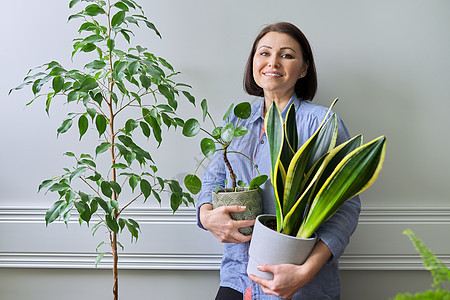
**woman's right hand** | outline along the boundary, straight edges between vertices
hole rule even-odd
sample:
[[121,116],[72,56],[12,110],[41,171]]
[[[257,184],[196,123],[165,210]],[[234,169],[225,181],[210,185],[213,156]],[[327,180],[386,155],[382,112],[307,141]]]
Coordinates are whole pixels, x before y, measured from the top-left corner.
[[213,209],[212,204],[203,204],[200,208],[200,220],[204,228],[211,232],[221,243],[242,243],[250,240],[252,236],[245,236],[237,230],[244,227],[253,226],[256,220],[242,220],[238,221],[231,219],[229,213],[234,212],[243,212],[247,208],[244,206],[224,206]]

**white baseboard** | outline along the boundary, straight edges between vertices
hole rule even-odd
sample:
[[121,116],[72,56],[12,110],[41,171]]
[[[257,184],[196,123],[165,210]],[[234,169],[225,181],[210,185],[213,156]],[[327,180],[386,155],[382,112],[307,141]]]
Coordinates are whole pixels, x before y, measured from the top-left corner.
[[[444,263],[450,265],[450,207],[425,208],[421,207],[367,207],[362,209],[359,225],[345,253],[340,259],[341,270],[423,270],[422,260],[407,237],[401,234],[404,229],[411,228]],[[137,243],[130,243],[127,234],[123,235],[124,252],[120,254],[119,269],[211,270],[219,270],[222,246],[207,232],[197,228],[194,208],[182,208],[174,215],[169,208],[145,208],[130,208],[123,214],[123,218],[133,218],[141,224],[142,233]],[[44,219],[46,208],[40,207],[5,207],[0,207],[0,267],[9,268],[95,268],[94,263],[97,254],[95,250],[103,235],[100,231],[95,237],[90,236],[89,229],[84,225],[79,227],[76,215],[67,227],[61,222],[52,223],[46,229]],[[111,257],[106,254],[98,268],[111,268]]]

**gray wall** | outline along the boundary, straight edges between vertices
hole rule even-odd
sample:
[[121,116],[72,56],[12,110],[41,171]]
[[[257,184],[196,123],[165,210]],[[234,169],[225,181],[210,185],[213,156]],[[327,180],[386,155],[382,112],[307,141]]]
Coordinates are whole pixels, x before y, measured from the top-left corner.
[[[389,138],[385,166],[377,183],[362,195],[363,209],[359,227],[341,261],[343,299],[385,299],[403,291],[417,291],[427,288],[431,280],[421,266],[421,260],[402,231],[411,227],[441,259],[450,265],[450,207],[446,184],[450,175],[449,140],[450,50],[450,1],[283,1],[184,1],[180,0],[158,1],[140,1],[147,14],[164,36],[161,41],[149,30],[140,31],[136,37],[140,44],[168,60],[182,73],[181,80],[194,86],[192,92],[199,100],[207,98],[218,118],[230,103],[244,100],[256,101],[242,91],[242,72],[253,38],[265,24],[288,20],[299,26],[309,38],[315,55],[319,79],[319,90],[315,101],[327,107],[336,96],[342,99],[334,109],[345,121],[352,135],[363,132],[366,142],[384,133]],[[2,299],[54,299],[62,293],[70,299],[78,299],[78,285],[97,293],[97,299],[109,299],[111,286],[108,257],[96,271],[92,266],[99,237],[91,238],[86,226],[79,227],[75,219],[67,230],[63,224],[53,224],[46,228],[43,221],[45,210],[55,200],[53,195],[35,194],[40,182],[57,174],[70,162],[60,154],[68,150],[84,151],[83,145],[73,141],[76,132],[56,137],[56,130],[65,115],[65,108],[55,102],[48,118],[42,102],[25,109],[25,103],[33,97],[29,91],[16,92],[7,97],[8,90],[20,83],[28,69],[51,60],[57,60],[69,67],[80,67],[84,62],[80,55],[70,62],[71,41],[78,26],[77,22],[65,23],[70,12],[66,1],[36,1],[18,0],[7,4],[0,22],[3,43],[0,52],[2,58],[0,127],[2,131],[0,154],[0,272],[0,292]],[[164,299],[211,299],[217,287],[221,246],[207,233],[196,228],[193,208],[184,209],[172,217],[165,202],[161,209],[155,203],[137,204],[128,214],[143,224],[143,233],[138,244],[128,244],[129,237],[123,237],[127,248],[121,259],[121,296],[126,299],[150,299],[149,294],[161,295],[166,289],[172,293]],[[154,157],[165,165],[164,176],[180,178],[195,168],[195,161],[200,157],[196,142],[173,134],[163,147],[163,155]],[[195,112],[187,103],[180,114],[185,117]],[[180,142],[189,159],[178,156]]]

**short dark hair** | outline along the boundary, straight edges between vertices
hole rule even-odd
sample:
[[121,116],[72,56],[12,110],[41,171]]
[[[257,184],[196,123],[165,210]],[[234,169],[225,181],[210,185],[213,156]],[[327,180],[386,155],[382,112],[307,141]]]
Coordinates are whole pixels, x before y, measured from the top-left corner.
[[263,89],[256,84],[253,75],[253,58],[256,52],[256,48],[259,41],[269,32],[278,32],[287,34],[296,40],[300,45],[302,50],[303,60],[309,64],[308,67],[306,76],[297,80],[295,87],[295,92],[298,98],[302,100],[312,100],[314,97],[317,90],[317,77],[313,54],[309,42],[301,30],[291,23],[285,22],[281,22],[269,25],[268,25],[262,29],[255,39],[251,52],[248,58],[244,74],[244,89],[248,94],[256,96],[264,96]]

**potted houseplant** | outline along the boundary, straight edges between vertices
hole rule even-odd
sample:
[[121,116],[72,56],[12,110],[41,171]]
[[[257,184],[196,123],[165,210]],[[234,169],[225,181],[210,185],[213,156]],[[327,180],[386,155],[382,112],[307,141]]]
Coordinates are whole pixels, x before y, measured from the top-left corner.
[[[211,131],[202,127],[200,122],[196,119],[192,118],[186,121],[183,127],[183,134],[187,137],[194,137],[201,131],[208,135],[200,141],[200,147],[204,157],[198,165],[194,173],[186,175],[184,181],[186,187],[191,193],[196,194],[200,192],[202,185],[200,178],[196,174],[199,168],[206,159],[212,157],[216,152],[221,151],[224,162],[230,175],[232,187],[220,190],[219,185],[212,194],[214,208],[222,206],[239,205],[245,205],[247,209],[243,212],[235,213],[231,213],[231,217],[236,220],[248,220],[255,219],[258,215],[262,213],[262,200],[258,187],[268,180],[268,175],[261,175],[256,167],[258,175],[252,179],[250,183],[246,183],[239,179],[228,159],[230,153],[243,156],[253,164],[253,161],[243,153],[234,151],[229,151],[229,147],[235,138],[243,137],[247,132],[247,128],[239,125],[240,121],[250,118],[251,112],[251,105],[247,102],[243,102],[236,105],[232,104],[230,106],[223,116],[224,126],[217,126],[209,112],[206,98],[201,103],[203,119],[204,123],[207,117],[211,122],[213,127]],[[245,235],[251,234],[253,228],[247,227],[238,230]],[[229,117],[232,112],[237,118],[236,124],[229,121]]]
[[134,138],[139,135],[150,140],[157,149],[162,142],[165,129],[181,127],[185,122],[176,116],[178,106],[177,97],[182,94],[195,105],[195,99],[189,92],[181,89],[190,86],[173,81],[177,72],[166,60],[153,54],[140,45],[120,49],[117,45],[130,43],[134,28],[144,25],[160,35],[154,24],[147,19],[142,8],[135,0],[101,1],[73,0],[69,3],[70,9],[84,4],[80,11],[70,16],[69,21],[80,20],[79,37],[74,39],[72,57],[79,53],[86,54],[90,61],[81,69],[66,69],[60,63],[53,61],[29,72],[23,83],[12,91],[31,85],[34,97],[27,105],[40,98],[45,101],[45,109],[48,114],[54,99],[64,100],[70,110],[57,131],[58,135],[63,134],[76,125],[81,140],[90,133],[98,138],[98,145],[85,144],[92,150],[78,155],[68,150],[64,155],[73,158],[74,165],[65,169],[62,174],[42,182],[38,189],[57,193],[57,200],[44,216],[47,225],[59,219],[67,224],[72,214],[78,213],[79,222],[89,224],[94,218],[99,221],[91,227],[93,234],[100,229],[105,229],[109,234],[109,240],[101,242],[97,248],[99,253],[95,262],[96,267],[104,255],[113,255],[113,298],[118,300],[118,246],[122,247],[119,237],[123,230],[128,230],[134,240],[138,239],[140,227],[137,221],[123,217],[124,210],[138,200],[145,201],[152,197],[161,203],[161,193],[168,192],[171,207],[175,212],[181,204],[194,203],[189,193],[184,192],[176,180],[164,179],[158,176],[158,166],[148,151]]
[[[270,146],[271,164],[271,179],[274,189],[276,216],[263,215],[258,217],[249,251],[250,256],[248,268],[248,273],[271,279],[273,274],[257,271],[256,266],[264,263],[273,264],[289,263],[302,264],[307,258],[314,246],[316,238],[314,234],[317,228],[334,214],[344,202],[365,190],[376,180],[381,170],[384,159],[386,138],[382,136],[368,143],[363,145],[361,134],[340,145],[335,147],[337,132],[337,119],[335,114],[328,118],[337,98],[330,107],[325,117],[314,134],[298,150],[298,137],[295,118],[295,105],[290,106],[284,123],[275,102],[268,111],[265,120],[265,128]],[[295,255],[289,254],[289,246],[281,244],[283,240],[292,243],[306,243],[305,250],[302,257],[297,255],[301,246],[294,246]],[[271,245],[277,245],[276,252],[269,254],[269,247],[259,238],[264,238],[266,233]],[[274,230],[268,229],[266,224],[272,222]],[[291,256],[297,257],[298,261],[288,261]],[[273,235],[277,236],[277,243],[273,242]]]

